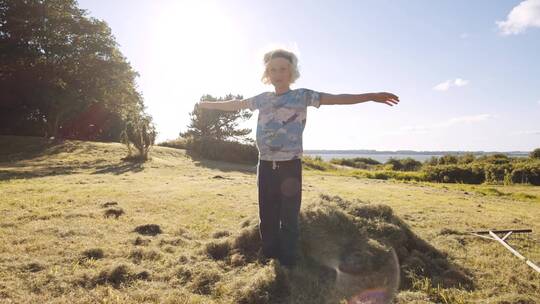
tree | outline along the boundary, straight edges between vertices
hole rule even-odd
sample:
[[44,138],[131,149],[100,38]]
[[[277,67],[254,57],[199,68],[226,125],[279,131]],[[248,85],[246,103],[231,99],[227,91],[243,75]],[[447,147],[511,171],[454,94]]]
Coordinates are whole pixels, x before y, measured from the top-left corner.
[[[142,101],[135,85],[136,73],[120,52],[108,25],[103,21],[88,17],[85,11],[78,8],[76,0],[0,0],[0,93],[0,132],[16,134],[20,132],[35,135],[49,136],[85,134],[92,125],[96,126],[104,118],[100,116],[84,125],[71,123],[75,121],[81,121],[80,117],[92,118],[87,112],[98,107],[103,115],[116,122],[111,126],[118,126],[118,119],[122,120],[142,114],[140,105]],[[120,133],[103,131],[102,133],[119,141]]]
[[[250,128],[239,129],[239,120],[243,121],[249,119],[252,115],[251,111],[242,110],[230,112],[215,110],[203,110],[196,108],[190,113],[191,121],[189,125],[187,131],[179,133],[181,137],[199,139],[208,139],[222,141],[241,141],[252,144],[253,140],[247,137],[251,132]],[[231,93],[223,97],[216,98],[210,95],[203,95],[200,100],[213,101],[225,101],[244,98],[240,95],[233,96]]]
[[[128,148],[128,157],[125,159],[132,160],[140,160],[144,161],[148,159],[148,154],[150,149],[154,144],[157,133],[152,121],[152,117],[141,111],[140,115],[136,115],[127,120],[123,134],[123,140]],[[132,155],[131,150],[131,144],[133,144],[138,151],[138,155]]]
[[536,159],[540,159],[540,148],[538,148],[534,149],[531,153],[530,151],[529,157],[532,158]]

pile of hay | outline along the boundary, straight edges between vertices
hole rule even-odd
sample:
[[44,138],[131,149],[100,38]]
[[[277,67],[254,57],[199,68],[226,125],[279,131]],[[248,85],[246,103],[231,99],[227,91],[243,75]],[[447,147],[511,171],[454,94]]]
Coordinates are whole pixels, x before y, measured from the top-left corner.
[[[344,200],[336,196],[322,195],[319,200],[303,209],[300,216],[300,240],[299,263],[296,269],[289,271],[274,261],[265,261],[261,255],[261,243],[257,224],[250,223],[237,234],[211,241],[205,245],[204,252],[209,259],[215,261],[219,266],[213,284],[217,290],[235,290],[230,296],[238,303],[264,303],[299,302],[305,301],[327,303],[337,303],[342,299],[371,300],[376,299],[380,304],[388,301],[398,290],[411,288],[414,279],[428,277],[434,286],[466,288],[472,288],[472,282],[466,271],[448,261],[447,256],[434,248],[414,234],[406,224],[394,214],[390,206],[364,203],[357,200],[353,202]],[[310,299],[303,298],[308,294]]]

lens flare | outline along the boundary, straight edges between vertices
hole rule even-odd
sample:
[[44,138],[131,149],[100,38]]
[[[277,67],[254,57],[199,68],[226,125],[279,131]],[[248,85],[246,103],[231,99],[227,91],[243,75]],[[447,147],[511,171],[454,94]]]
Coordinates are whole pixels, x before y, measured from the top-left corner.
[[336,277],[335,284],[337,293],[347,299],[347,304],[384,304],[391,303],[397,293],[400,280],[400,268],[397,256],[393,248],[390,248],[388,252],[375,269],[364,269],[343,263],[340,259],[333,259],[324,264],[336,271]]

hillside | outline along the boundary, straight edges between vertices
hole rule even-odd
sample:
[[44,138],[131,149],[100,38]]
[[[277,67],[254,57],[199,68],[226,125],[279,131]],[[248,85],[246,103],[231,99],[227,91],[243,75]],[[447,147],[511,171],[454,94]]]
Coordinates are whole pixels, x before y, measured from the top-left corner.
[[[510,236],[509,243],[530,259],[540,264],[540,188],[526,185],[512,186],[441,184],[371,180],[312,170],[303,171],[302,261],[297,269],[289,271],[276,263],[261,260],[257,254],[257,217],[258,211],[255,167],[203,160],[193,160],[182,150],[155,146],[151,152],[151,161],[142,164],[121,161],[127,151],[121,144],[72,141],[56,143],[39,138],[0,136],[0,302],[5,303],[284,303],[337,303],[341,299],[363,299],[369,291],[378,291],[383,302],[400,285],[397,303],[540,303],[540,276],[496,242],[464,234],[472,230],[519,228],[533,228],[533,234]],[[326,259],[333,254],[336,260],[352,258],[359,271],[344,272]],[[363,245],[355,249],[356,256],[343,254],[349,236]],[[401,267],[393,266],[397,257]]]

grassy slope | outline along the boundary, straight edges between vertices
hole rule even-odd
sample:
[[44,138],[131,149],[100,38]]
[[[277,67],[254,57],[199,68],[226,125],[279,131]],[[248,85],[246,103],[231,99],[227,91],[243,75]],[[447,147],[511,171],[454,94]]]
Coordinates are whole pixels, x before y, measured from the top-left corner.
[[[126,150],[121,145],[70,141],[55,146],[42,139],[0,136],[0,301],[28,302],[47,301],[66,302],[116,302],[225,303],[231,299],[194,294],[184,287],[173,270],[184,256],[198,255],[202,245],[217,231],[237,232],[242,221],[257,217],[257,195],[255,167],[208,161],[193,161],[181,150],[156,146],[151,161],[141,165],[121,162]],[[533,228],[532,235],[511,236],[510,243],[531,260],[540,263],[540,210],[539,205],[540,187],[518,186],[477,186],[395,182],[354,178],[343,174],[305,170],[303,204],[307,205],[317,200],[320,194],[338,195],[346,199],[356,199],[387,204],[419,235],[441,251],[447,252],[452,260],[473,273],[477,288],[469,292],[457,289],[439,290],[420,280],[414,291],[401,293],[402,303],[424,298],[436,292],[439,298],[449,297],[451,302],[470,302],[481,301],[496,303],[540,300],[540,276],[495,242],[458,234],[454,232],[492,228]],[[123,289],[104,284],[89,288],[79,282],[119,264],[126,264],[136,273],[145,270],[151,274],[150,280],[138,280]],[[151,238],[151,243],[142,251],[132,243],[139,236],[132,230],[142,224],[158,224],[164,233]],[[116,201],[125,213],[118,220],[104,217],[102,203]],[[81,261],[83,251],[94,248],[103,249],[104,259]],[[293,290],[296,299],[302,299],[302,290]]]

